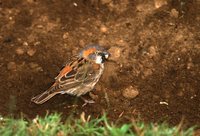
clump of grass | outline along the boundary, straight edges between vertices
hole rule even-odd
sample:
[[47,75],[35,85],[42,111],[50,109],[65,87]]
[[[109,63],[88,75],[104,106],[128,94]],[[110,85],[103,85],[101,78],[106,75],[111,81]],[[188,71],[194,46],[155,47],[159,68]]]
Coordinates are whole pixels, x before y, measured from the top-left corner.
[[64,122],[61,122],[61,115],[56,113],[54,114],[47,115],[43,118],[38,116],[34,119],[29,121],[27,121],[22,118],[23,119],[4,118],[0,120],[0,135],[3,136],[14,136],[12,135],[19,136],[62,136],[70,135],[77,136],[137,136],[135,135],[142,136],[170,136],[174,135],[181,136],[192,136],[193,134],[193,128],[190,128],[186,130],[182,130],[181,131],[180,126],[172,127],[167,126],[169,125],[163,124],[158,125],[152,124],[145,124],[141,122],[134,123],[130,124],[124,124],[120,126],[116,125],[113,124],[109,122],[105,115],[98,119],[90,119],[90,116],[86,118],[84,113],[82,114],[81,115],[80,119],[69,119]]

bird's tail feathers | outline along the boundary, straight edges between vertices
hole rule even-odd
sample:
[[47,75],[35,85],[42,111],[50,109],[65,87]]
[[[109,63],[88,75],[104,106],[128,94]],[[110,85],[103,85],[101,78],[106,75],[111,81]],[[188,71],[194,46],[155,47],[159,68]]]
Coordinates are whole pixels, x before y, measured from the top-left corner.
[[55,87],[53,86],[51,87],[47,90],[41,94],[38,95],[32,98],[31,101],[37,104],[43,104],[44,103],[54,96],[60,92],[56,91],[55,92]]

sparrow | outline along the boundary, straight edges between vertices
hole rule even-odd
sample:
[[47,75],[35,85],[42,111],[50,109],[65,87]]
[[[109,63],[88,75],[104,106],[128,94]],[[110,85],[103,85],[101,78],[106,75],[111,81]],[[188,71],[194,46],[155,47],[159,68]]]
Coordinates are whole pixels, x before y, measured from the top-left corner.
[[108,51],[105,50],[102,46],[98,45],[89,45],[82,49],[79,53],[79,54],[71,58],[71,59],[68,63],[67,62],[59,73],[57,77],[55,77],[55,81],[51,87],[41,94],[38,95],[32,98],[31,101],[37,104],[42,104],[44,103],[54,96],[58,94],[67,94],[77,96],[81,96],[93,90],[96,84],[99,80],[104,70],[104,62],[108,59],[110,55]]

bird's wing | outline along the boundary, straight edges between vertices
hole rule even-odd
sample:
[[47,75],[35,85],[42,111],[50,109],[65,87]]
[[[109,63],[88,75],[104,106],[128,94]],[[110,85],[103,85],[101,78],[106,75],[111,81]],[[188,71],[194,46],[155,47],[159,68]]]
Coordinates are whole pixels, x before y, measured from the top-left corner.
[[66,76],[63,81],[62,79],[61,82],[59,83],[60,87],[60,93],[65,93],[79,96],[84,94],[93,89],[94,85],[98,82],[99,79],[102,74],[103,70],[103,67],[100,65],[88,62],[85,63],[85,64],[79,67],[73,76],[72,80],[71,78],[71,74],[69,79],[67,76]]
[[94,86],[99,79],[102,73],[102,70],[98,69],[100,68],[100,65],[95,64],[86,60],[82,58],[78,58],[77,60],[71,62],[64,66],[64,68],[63,68],[55,79],[55,83],[47,90],[43,93],[33,98],[31,100],[37,104],[41,104],[45,102],[51,98],[55,95],[59,93],[63,94],[67,93],[68,94],[80,96],[80,95],[84,94],[93,89]]

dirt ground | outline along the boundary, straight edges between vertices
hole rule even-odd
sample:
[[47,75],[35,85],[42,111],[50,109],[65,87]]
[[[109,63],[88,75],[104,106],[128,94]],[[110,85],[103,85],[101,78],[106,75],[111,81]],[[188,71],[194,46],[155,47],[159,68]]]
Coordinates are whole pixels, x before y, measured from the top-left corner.
[[[138,118],[146,122],[160,122],[165,121],[173,125],[177,124],[183,119],[185,126],[200,125],[200,22],[200,2],[193,0],[130,0],[20,0],[0,0],[0,99],[0,115],[6,116],[11,115],[18,117],[22,114],[28,118],[33,118],[37,115],[45,115],[47,111],[52,112],[61,112],[64,118],[70,115],[79,116],[83,112],[94,117],[101,116],[105,111],[111,120],[119,122],[126,122]],[[73,96],[65,95],[58,95],[42,105],[37,105],[30,102],[31,98],[47,89],[51,85],[62,66],[70,57],[77,54],[80,49],[91,43],[97,43],[108,49],[111,53],[114,62],[107,62],[105,71],[100,81],[96,86],[96,90],[93,93],[97,96],[96,103],[83,106],[83,101]],[[140,93],[135,98],[131,97],[131,93],[137,91]],[[88,93],[85,97],[89,97]]]

